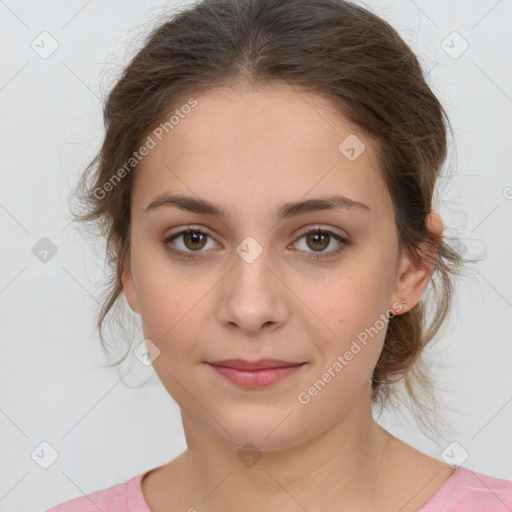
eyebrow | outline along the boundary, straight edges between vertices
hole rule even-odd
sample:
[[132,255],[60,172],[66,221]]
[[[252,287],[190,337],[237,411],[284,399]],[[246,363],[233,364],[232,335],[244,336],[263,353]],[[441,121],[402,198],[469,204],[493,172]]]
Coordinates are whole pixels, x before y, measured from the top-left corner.
[[[342,195],[332,195],[330,196],[310,199],[302,201],[282,203],[275,211],[275,215],[277,219],[283,219],[292,217],[307,213],[326,210],[339,209],[355,210],[365,212],[369,212],[370,208],[365,204]],[[165,206],[175,207],[179,209],[195,213],[213,215],[221,218],[225,218],[229,217],[229,213],[226,209],[219,205],[203,199],[185,195],[165,193],[155,198],[145,209],[144,213],[158,209]]]

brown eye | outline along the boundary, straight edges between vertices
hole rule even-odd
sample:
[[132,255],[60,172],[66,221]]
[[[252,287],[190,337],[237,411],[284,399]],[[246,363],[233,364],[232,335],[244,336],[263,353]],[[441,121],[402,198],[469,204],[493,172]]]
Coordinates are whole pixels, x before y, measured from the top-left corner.
[[307,234],[306,239],[309,247],[315,250],[323,250],[329,246],[330,239],[330,235],[326,233],[322,232],[315,232]]
[[205,246],[206,242],[207,235],[199,231],[189,231],[184,233],[183,232],[183,237],[184,245],[189,249],[194,251],[201,249]]
[[[318,228],[304,232],[298,239],[300,241],[304,240],[306,248],[300,248],[307,253],[309,253],[309,258],[318,259],[328,258],[337,256],[342,252],[350,245],[349,241],[340,235],[332,231],[326,229],[324,230]],[[333,241],[339,245],[332,250],[328,251],[325,251]]]
[[207,233],[199,229],[194,229],[190,228],[166,237],[163,241],[164,248],[174,256],[183,259],[198,257],[203,253],[207,252],[206,250],[202,250],[208,243],[209,239],[213,241],[213,238]]

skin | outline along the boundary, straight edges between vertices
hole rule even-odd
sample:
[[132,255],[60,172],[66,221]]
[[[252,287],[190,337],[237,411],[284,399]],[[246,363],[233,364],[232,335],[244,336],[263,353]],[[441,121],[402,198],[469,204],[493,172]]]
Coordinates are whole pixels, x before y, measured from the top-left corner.
[[[400,315],[419,302],[432,274],[399,252],[392,203],[377,165],[377,147],[371,139],[349,123],[323,97],[276,85],[264,88],[218,88],[196,96],[198,105],[144,158],[137,169],[131,201],[131,255],[123,276],[124,292],[132,309],[141,315],[145,335],[160,351],[152,365],[166,389],[180,407],[188,449],[178,458],[149,472],[142,481],[142,491],[152,511],[189,510],[214,511],[237,510],[329,511],[396,510],[403,512],[418,510],[454,471],[451,467],[412,448],[383,430],[372,417],[369,381],[383,345],[386,328],[382,328],[307,405],[298,402],[298,393],[309,389],[365,329],[375,325],[380,316],[392,308]],[[261,390],[239,388],[214,371],[204,362],[235,357],[252,360],[267,357],[307,363],[297,374]],[[366,204],[370,211],[336,209],[311,212],[277,221],[272,211],[282,203],[331,195],[334,191]],[[144,211],[155,198],[163,193],[186,194],[218,203],[230,213],[228,217],[194,213],[170,206]],[[209,232],[205,242],[179,237],[167,245],[196,256],[188,260],[177,259],[164,247],[164,238],[190,226]],[[337,255],[318,260],[313,258],[316,253],[333,254],[341,244],[333,237],[322,243],[303,235],[304,231],[318,227],[336,232],[351,242]],[[367,147],[353,162],[346,158],[337,147],[349,134],[355,134]],[[263,252],[249,264],[235,250],[249,236],[256,240]],[[246,443],[252,443],[259,460],[250,468],[237,456]],[[432,212],[427,220],[429,229],[440,235],[444,227],[438,213]],[[399,304],[403,296],[409,304]]]

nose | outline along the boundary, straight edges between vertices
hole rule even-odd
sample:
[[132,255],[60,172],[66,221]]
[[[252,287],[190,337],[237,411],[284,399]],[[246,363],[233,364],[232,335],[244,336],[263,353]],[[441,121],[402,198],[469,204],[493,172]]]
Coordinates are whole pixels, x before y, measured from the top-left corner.
[[219,301],[218,318],[225,325],[231,328],[237,328],[247,336],[254,336],[264,328],[268,330],[274,330],[282,326],[288,317],[289,311],[287,304],[287,288],[283,283],[283,279],[273,267],[272,262],[268,256],[268,251],[264,250],[255,260],[246,259],[235,252],[233,256],[233,268],[226,276],[220,289],[221,296]]

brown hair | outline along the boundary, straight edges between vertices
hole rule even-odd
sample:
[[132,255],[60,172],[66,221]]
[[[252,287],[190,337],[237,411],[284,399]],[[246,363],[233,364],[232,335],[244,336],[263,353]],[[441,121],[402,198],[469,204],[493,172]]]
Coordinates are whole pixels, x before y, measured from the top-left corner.
[[[372,401],[381,406],[394,394],[395,382],[403,380],[409,397],[422,413],[433,413],[432,381],[421,357],[425,347],[437,334],[450,309],[453,293],[450,274],[458,273],[465,260],[442,239],[437,239],[426,229],[425,218],[430,211],[435,185],[447,153],[446,126],[450,124],[444,109],[429,87],[416,56],[391,25],[368,10],[344,0],[204,0],[174,15],[152,31],[108,95],[104,109],[105,137],[101,149],[82,175],[76,193],[85,211],[74,215],[77,221],[93,222],[107,241],[106,255],[112,271],[106,297],[99,313],[98,326],[101,342],[106,349],[102,326],[107,316],[122,294],[121,272],[129,260],[130,197],[136,165],[111,187],[113,174],[129,161],[145,136],[169,117],[170,113],[193,95],[222,85],[253,86],[283,83],[329,98],[342,115],[378,143],[380,167],[393,203],[400,248],[418,261],[436,267],[425,297],[412,309],[390,319],[383,349],[373,374]],[[431,322],[427,321],[427,303],[434,306]],[[436,296],[428,300],[431,290]]]

